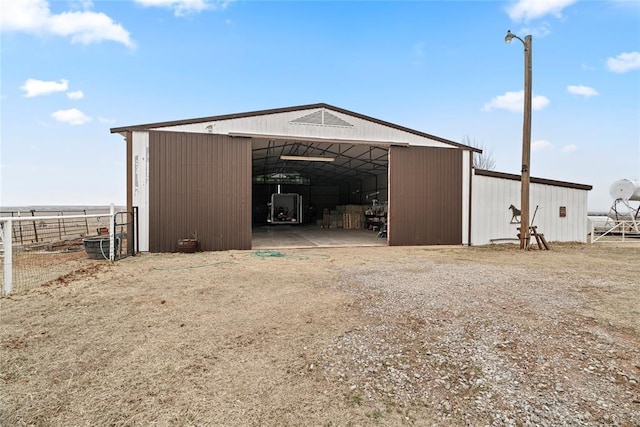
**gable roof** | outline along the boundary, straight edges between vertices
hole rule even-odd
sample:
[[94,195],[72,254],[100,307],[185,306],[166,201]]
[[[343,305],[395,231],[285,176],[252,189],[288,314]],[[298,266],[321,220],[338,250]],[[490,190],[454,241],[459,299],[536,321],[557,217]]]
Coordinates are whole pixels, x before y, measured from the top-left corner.
[[[129,131],[141,131],[167,127],[193,124],[207,122],[267,115],[313,109],[320,109],[322,108],[332,110],[364,120],[401,131],[405,132],[471,151],[481,153],[481,149],[469,146],[450,140],[395,124],[337,107],[324,103],[312,104],[265,110],[205,117],[171,121],[159,122],[111,128],[111,133],[119,133]],[[326,115],[320,116],[319,113],[313,113],[304,117],[307,123],[315,123],[321,120],[330,121],[342,120],[332,115]],[[349,124],[345,123],[334,123],[341,125]]]

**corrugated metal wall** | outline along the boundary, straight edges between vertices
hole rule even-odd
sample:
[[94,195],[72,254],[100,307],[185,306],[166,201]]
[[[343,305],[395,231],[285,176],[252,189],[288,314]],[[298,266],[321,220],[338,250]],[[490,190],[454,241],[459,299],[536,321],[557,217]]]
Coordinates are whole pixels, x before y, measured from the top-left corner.
[[392,146],[389,155],[389,224],[388,237],[390,245],[429,245],[462,244],[462,150],[426,147],[410,147]]
[[[587,205],[588,197],[588,190],[535,183],[530,183],[530,218],[532,222],[545,237],[549,241],[569,242],[573,241],[586,242],[588,230]],[[511,223],[512,214],[508,207],[512,204],[520,209],[521,204],[521,184],[519,180],[505,179],[491,176],[473,175],[472,209],[472,244],[477,245],[489,244],[494,239],[515,239],[517,235],[517,228],[521,225]],[[566,207],[566,217],[560,217],[559,211],[561,206]],[[536,206],[538,210],[533,218]]]
[[251,140],[246,138],[234,138],[222,135],[150,131],[149,136],[149,160],[150,164],[149,191],[149,252],[172,252],[176,250],[178,240],[197,234],[201,250],[251,249]]

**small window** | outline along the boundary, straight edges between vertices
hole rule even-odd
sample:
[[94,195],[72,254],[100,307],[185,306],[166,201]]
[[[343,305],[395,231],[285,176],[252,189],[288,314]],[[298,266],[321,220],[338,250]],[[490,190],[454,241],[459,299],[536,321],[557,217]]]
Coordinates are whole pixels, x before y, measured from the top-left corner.
[[566,206],[560,206],[559,211],[559,216],[562,218],[566,217]]

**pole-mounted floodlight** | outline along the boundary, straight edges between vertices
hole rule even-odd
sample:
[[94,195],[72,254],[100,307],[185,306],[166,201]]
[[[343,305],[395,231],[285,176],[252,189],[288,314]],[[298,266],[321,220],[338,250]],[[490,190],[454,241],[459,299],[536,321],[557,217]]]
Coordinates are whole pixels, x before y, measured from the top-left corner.
[[507,33],[507,35],[505,37],[505,41],[508,45],[512,40],[513,38],[517,38],[519,40],[524,43],[518,36],[510,32],[512,31],[508,30]]
[[530,235],[529,212],[530,163],[531,131],[532,80],[532,35],[526,36],[524,40],[512,33],[509,29],[505,37],[505,42],[509,43],[515,38],[522,42],[524,46],[525,62],[525,78],[523,132],[522,166],[521,171],[521,216],[520,239],[520,249],[529,250]]

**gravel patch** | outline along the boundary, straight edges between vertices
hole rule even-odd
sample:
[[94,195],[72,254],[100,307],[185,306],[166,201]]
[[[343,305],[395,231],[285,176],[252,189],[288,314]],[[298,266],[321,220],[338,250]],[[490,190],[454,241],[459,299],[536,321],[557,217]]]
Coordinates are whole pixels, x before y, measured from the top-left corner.
[[[351,269],[343,274],[336,288],[353,296],[356,307],[368,317],[369,323],[341,336],[323,352],[321,360],[327,376],[346,385],[347,394],[382,412],[402,408],[407,422],[419,422],[417,415],[424,407],[432,409],[436,419],[445,424],[550,426],[565,425],[640,425],[640,390],[639,386],[640,362],[636,336],[629,340],[628,331],[613,329],[577,312],[585,302],[583,296],[568,289],[567,282],[556,275],[534,274],[524,267],[481,265],[460,265],[421,258],[409,258],[398,262]],[[581,279],[571,284],[573,288],[585,281],[594,286],[594,279]]]

